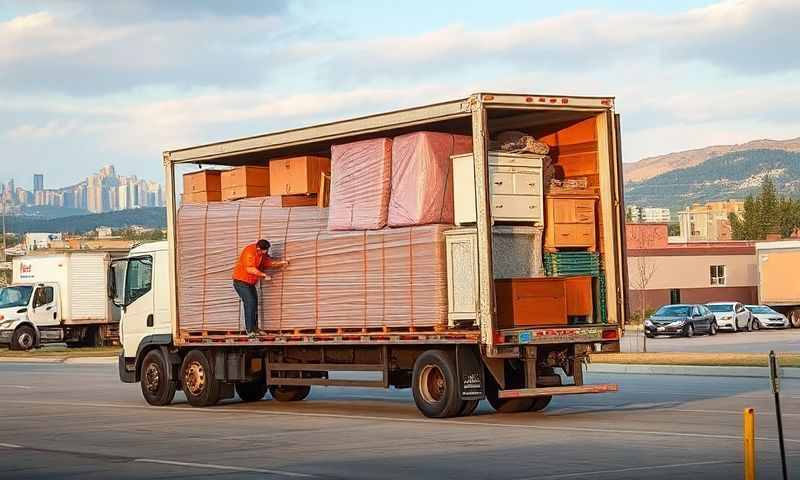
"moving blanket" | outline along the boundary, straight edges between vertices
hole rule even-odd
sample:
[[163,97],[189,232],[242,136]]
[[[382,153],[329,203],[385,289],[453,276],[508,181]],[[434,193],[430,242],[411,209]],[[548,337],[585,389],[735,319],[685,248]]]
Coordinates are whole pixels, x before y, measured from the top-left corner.
[[331,180],[329,230],[373,230],[383,228],[387,223],[388,207],[390,195],[392,140],[387,138],[379,138],[331,146]]
[[239,299],[232,287],[231,272],[242,248],[260,238],[267,238],[272,244],[271,254],[277,258],[287,257],[291,263],[285,271],[271,271],[272,281],[257,283],[260,299],[259,326],[265,330],[282,330],[330,328],[428,327],[447,324],[446,270],[443,232],[451,227],[447,225],[433,225],[369,231],[327,231],[328,210],[315,207],[281,208],[279,196],[237,201],[182,205],[177,214],[179,329],[189,331],[241,331],[244,327]]
[[392,227],[441,223],[450,224],[454,223],[454,206],[451,156],[472,152],[472,137],[434,132],[415,132],[393,138],[392,144],[391,169],[391,192],[388,210],[388,225]]

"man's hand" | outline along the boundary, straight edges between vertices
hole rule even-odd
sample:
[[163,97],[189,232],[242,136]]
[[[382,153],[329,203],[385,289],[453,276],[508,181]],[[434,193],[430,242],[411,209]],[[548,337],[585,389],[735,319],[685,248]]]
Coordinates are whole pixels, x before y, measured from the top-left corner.
[[264,274],[263,273],[262,280],[270,281],[271,279],[270,275]]

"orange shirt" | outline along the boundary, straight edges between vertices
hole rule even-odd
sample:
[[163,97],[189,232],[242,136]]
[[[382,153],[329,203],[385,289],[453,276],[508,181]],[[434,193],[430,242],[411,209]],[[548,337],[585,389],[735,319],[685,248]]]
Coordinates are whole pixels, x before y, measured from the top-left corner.
[[248,273],[247,270],[250,266],[262,270],[271,267],[271,260],[269,256],[261,254],[254,243],[247,246],[242,250],[238,261],[234,268],[232,278],[251,285],[255,285],[261,277]]

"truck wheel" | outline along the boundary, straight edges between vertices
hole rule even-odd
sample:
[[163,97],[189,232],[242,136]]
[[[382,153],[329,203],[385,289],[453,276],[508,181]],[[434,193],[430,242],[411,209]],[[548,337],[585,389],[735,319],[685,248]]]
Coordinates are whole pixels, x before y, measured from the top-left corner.
[[794,311],[791,311],[789,317],[791,326],[795,328],[800,328],[800,311],[796,310],[792,310]]
[[22,325],[15,330],[12,336],[10,348],[12,350],[30,350],[36,345],[36,332],[30,325]]
[[540,411],[547,407],[552,400],[552,396],[543,396],[539,397],[534,397],[532,405],[529,411]]
[[243,402],[254,402],[263,399],[268,389],[267,385],[262,381],[251,381],[253,382],[237,383],[235,387],[236,392]]
[[168,405],[173,401],[177,386],[177,382],[168,380],[168,366],[160,350],[155,349],[148,352],[143,359],[140,372],[140,383],[143,396],[149,405],[162,406]]
[[197,407],[202,407],[215,405],[220,400],[220,382],[215,379],[214,371],[207,357],[203,351],[199,350],[191,350],[184,359],[181,368],[181,375],[183,390],[190,405]]
[[486,386],[486,397],[492,407],[499,413],[516,413],[530,410],[532,407],[534,402],[534,398],[527,397],[521,398],[503,399],[499,398],[499,387],[493,378],[488,378]]
[[84,345],[91,348],[97,348],[103,346],[103,340],[100,327],[94,326],[96,327],[88,327],[85,333],[84,341]]
[[421,354],[417,359],[414,365],[412,381],[412,392],[417,407],[424,416],[431,418],[444,418],[456,416],[462,411],[462,402],[459,396],[455,364],[450,355],[440,350],[428,350]]
[[479,400],[467,400],[463,402],[462,407],[459,412],[457,416],[468,416],[472,415],[477,408],[479,404]]
[[292,386],[270,385],[269,390],[272,397],[277,401],[283,402],[300,401],[304,399],[309,395],[311,387],[309,386]]

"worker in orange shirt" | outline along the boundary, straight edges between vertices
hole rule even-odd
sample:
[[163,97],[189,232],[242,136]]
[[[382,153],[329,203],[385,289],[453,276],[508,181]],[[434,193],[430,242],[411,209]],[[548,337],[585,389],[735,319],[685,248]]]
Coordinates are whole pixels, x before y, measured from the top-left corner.
[[269,255],[270,243],[266,240],[262,239],[255,243],[248,245],[242,250],[238,261],[233,271],[233,287],[241,299],[244,306],[245,324],[248,335],[252,338],[256,337],[258,329],[258,299],[255,285],[261,280],[268,280],[272,278],[263,271],[272,268],[285,268],[289,264],[288,260],[273,260]]

